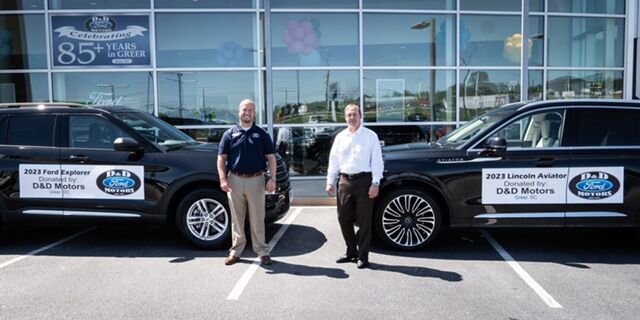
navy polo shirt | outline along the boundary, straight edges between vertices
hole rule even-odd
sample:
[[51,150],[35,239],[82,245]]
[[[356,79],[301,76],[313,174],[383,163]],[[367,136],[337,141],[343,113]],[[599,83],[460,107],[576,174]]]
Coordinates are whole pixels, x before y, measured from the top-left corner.
[[254,124],[248,131],[237,125],[231,128],[225,132],[220,142],[218,152],[219,156],[224,154],[228,155],[227,162],[227,170],[237,172],[244,174],[252,174],[261,171],[266,171],[266,155],[275,153],[272,139],[266,131]]

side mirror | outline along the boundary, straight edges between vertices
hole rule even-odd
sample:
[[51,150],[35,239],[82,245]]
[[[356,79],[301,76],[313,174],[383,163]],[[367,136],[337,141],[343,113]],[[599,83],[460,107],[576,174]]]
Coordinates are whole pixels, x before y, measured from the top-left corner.
[[133,152],[138,153],[143,151],[143,149],[137,141],[129,137],[120,137],[115,139],[113,144],[115,152],[116,151],[122,151]]
[[501,137],[492,137],[488,139],[487,140],[485,144],[485,155],[490,156],[502,156],[506,153],[507,147],[507,143],[505,138]]

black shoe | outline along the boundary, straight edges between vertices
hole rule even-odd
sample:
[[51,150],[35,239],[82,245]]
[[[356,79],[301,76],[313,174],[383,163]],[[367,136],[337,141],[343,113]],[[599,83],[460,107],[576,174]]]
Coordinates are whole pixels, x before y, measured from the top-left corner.
[[336,260],[336,263],[341,263],[356,262],[358,257],[354,256],[347,255],[346,254],[340,257]]
[[362,260],[358,260],[357,263],[357,268],[360,269],[368,268],[369,266],[369,262],[367,261]]

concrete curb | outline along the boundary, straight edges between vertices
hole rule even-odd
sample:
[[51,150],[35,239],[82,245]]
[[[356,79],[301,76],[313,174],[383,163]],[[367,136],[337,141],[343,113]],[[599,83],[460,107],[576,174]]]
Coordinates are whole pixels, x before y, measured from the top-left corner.
[[306,196],[308,197],[294,197],[291,202],[291,206],[336,206],[336,197],[326,197],[328,196],[320,197],[312,197]]

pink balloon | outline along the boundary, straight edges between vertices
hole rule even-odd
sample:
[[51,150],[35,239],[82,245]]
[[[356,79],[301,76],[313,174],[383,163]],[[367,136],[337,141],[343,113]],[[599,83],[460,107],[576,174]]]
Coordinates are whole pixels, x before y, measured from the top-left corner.
[[306,33],[309,33],[313,31],[313,26],[308,20],[304,20],[298,23],[302,26],[302,27]]
[[305,35],[305,31],[300,27],[296,28],[295,28],[292,33],[293,38],[298,41],[302,41],[303,40]]
[[314,41],[318,38],[315,35],[315,33],[307,33],[304,38],[303,41],[305,47],[313,47],[313,44],[316,42]]
[[304,48],[304,47],[303,43],[299,41],[296,41],[292,43],[291,47],[292,51],[296,54],[299,54],[303,52]]
[[313,48],[317,48],[321,46],[321,44],[320,39],[316,37],[313,45]]
[[288,46],[289,45],[294,41],[290,33],[288,31],[283,35],[282,39],[284,43]]

